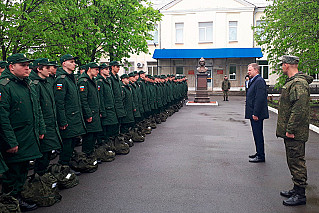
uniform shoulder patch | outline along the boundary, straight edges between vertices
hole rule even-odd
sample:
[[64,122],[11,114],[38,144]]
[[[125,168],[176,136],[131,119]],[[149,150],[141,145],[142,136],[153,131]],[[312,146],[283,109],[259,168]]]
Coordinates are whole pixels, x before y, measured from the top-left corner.
[[64,78],[66,77],[66,75],[62,75],[59,77]]
[[33,80],[32,83],[36,85],[39,83],[39,80]]
[[102,79],[98,79],[98,81],[102,82],[104,80]]
[[5,78],[0,80],[0,84],[4,86],[8,84],[10,81],[10,79],[9,78]]
[[83,85],[79,86],[81,92],[85,91],[85,87],[86,86]]
[[100,91],[101,87],[99,84],[97,87],[98,91]]
[[89,80],[86,78],[84,78],[83,81],[86,82]]
[[62,90],[63,86],[63,84],[61,83],[57,83],[56,86],[57,91],[58,90]]

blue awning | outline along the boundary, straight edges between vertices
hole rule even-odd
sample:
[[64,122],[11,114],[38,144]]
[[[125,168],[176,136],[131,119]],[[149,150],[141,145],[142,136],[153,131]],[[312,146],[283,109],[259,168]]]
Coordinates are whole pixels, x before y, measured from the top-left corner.
[[153,56],[154,59],[183,59],[192,58],[196,59],[202,57],[206,59],[207,58],[259,58],[263,57],[263,55],[261,51],[261,48],[213,48],[211,49],[155,49]]

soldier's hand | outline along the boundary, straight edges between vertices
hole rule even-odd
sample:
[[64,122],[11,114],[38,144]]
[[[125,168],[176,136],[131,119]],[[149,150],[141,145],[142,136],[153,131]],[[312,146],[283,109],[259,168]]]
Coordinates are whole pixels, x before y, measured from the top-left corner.
[[18,151],[18,146],[16,146],[12,148],[7,150],[6,152],[11,153],[17,153]]
[[291,133],[286,132],[286,136],[289,138],[295,138],[295,135],[293,134],[289,134]]
[[68,126],[68,124],[64,125],[66,126],[62,126],[58,127],[61,129],[59,130],[65,130]]
[[91,117],[85,120],[89,123],[92,122],[93,118],[94,117]]
[[259,120],[258,116],[252,115],[252,117],[254,121],[258,121]]
[[44,134],[40,135],[39,134],[39,138],[40,140],[44,139]]

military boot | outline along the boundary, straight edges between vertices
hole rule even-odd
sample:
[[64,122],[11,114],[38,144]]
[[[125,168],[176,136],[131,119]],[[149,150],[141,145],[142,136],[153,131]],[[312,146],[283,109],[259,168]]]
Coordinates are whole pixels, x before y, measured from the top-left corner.
[[281,196],[289,198],[296,193],[296,189],[297,187],[295,184],[293,188],[294,189],[282,191],[280,193]]
[[305,205],[306,203],[305,188],[301,187],[296,187],[295,192],[294,196],[293,194],[289,199],[283,201],[283,205],[290,206],[292,206]]

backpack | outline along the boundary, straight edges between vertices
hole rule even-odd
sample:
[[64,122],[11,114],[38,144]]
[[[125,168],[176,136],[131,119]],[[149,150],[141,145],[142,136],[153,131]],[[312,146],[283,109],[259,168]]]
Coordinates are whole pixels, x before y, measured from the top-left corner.
[[21,211],[19,205],[19,201],[15,198],[11,196],[3,194],[3,195],[0,196],[0,212],[3,213],[20,213]]
[[122,136],[116,136],[114,139],[115,153],[118,154],[128,154],[130,151],[129,145],[125,142],[125,138]]
[[51,186],[49,186],[44,182],[42,177],[36,174],[35,176],[28,180],[26,182],[23,187],[23,189],[21,193],[22,198],[26,200],[27,202],[31,202],[36,204],[39,206],[51,206],[58,202],[62,199],[62,196],[56,190],[52,188],[52,184]]
[[98,165],[96,159],[92,159],[87,157],[85,153],[81,152],[76,152],[78,151],[74,150],[73,155],[69,163],[70,166],[73,170],[85,173],[92,173],[96,171],[98,167]]
[[110,162],[114,160],[115,158],[115,154],[114,152],[109,150],[110,149],[108,145],[104,144],[102,145],[101,145],[97,147],[96,148],[94,154],[97,158],[97,159],[102,161],[103,162]]
[[66,165],[54,164],[53,164],[49,166],[49,171],[57,180],[58,188],[60,189],[64,189],[71,188],[79,184],[79,180],[77,176],[74,173],[70,172],[70,167]]
[[137,128],[135,128],[131,130],[130,133],[133,141],[136,142],[144,142],[145,140],[145,139],[141,132],[137,130],[139,129]]
[[[131,134],[130,133],[126,133],[126,134],[121,133],[120,135],[119,133],[119,137],[123,137],[124,138],[124,142],[128,144],[130,148],[131,147],[134,146],[134,145]],[[131,131],[130,129],[129,132]]]

